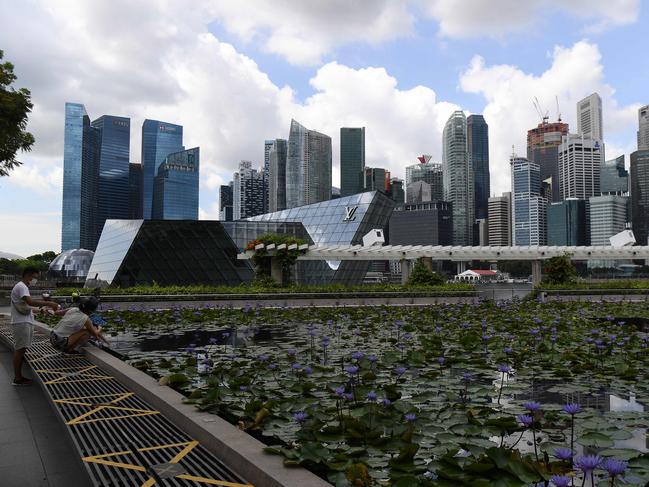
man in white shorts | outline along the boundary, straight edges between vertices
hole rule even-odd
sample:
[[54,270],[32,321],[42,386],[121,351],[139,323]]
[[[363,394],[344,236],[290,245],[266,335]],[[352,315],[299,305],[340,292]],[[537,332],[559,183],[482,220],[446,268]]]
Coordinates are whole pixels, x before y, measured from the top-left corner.
[[11,328],[14,339],[14,348],[15,350],[13,359],[14,375],[13,385],[19,386],[32,384],[32,380],[24,377],[22,374],[22,367],[26,350],[31,346],[33,334],[34,322],[32,307],[44,306],[52,308],[55,312],[60,307],[56,302],[35,299],[31,297],[28,286],[35,284],[40,273],[39,269],[32,267],[26,267],[23,272],[22,279],[13,288],[11,292]]

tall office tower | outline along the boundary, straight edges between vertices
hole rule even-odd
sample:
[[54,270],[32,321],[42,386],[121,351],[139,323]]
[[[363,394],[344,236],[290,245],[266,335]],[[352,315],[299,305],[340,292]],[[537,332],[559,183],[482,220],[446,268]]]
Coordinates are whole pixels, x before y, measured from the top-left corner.
[[389,195],[392,200],[397,204],[404,204],[405,202],[404,181],[401,179],[395,177],[390,179],[390,186]]
[[152,219],[161,220],[198,220],[199,194],[199,168],[200,152],[198,147],[169,154],[158,169],[154,182],[154,189],[152,211]]
[[551,194],[545,194],[550,201],[560,201],[560,189],[558,159],[558,152],[563,136],[569,133],[569,125],[560,121],[549,123],[545,119],[535,128],[527,131],[527,158],[540,166],[541,178],[542,182],[546,180],[551,188]]
[[287,141],[284,139],[274,139],[268,148],[268,163],[269,167],[267,184],[268,204],[268,211],[273,212],[286,209],[286,171],[287,149]]
[[104,222],[108,219],[126,219],[130,218],[129,185],[130,133],[130,118],[105,115],[90,123],[94,128],[98,129],[99,153],[98,208],[97,213],[98,217],[96,231],[96,240],[98,241],[104,226]]
[[263,168],[260,170],[252,169],[252,161],[241,161],[239,164],[239,171],[234,173],[233,184],[233,220],[240,220],[265,213],[264,212],[265,179],[263,175]]
[[631,204],[631,215],[632,229],[638,245],[648,245],[649,227],[649,150],[638,150],[630,154]]
[[444,197],[443,168],[441,163],[432,161],[430,155],[423,155],[418,157],[420,163],[412,165],[406,167],[406,190],[410,185],[420,181],[425,182],[430,185],[431,191],[431,200],[436,201],[442,201]]
[[142,187],[143,179],[142,164],[136,163],[129,163],[129,219],[141,219],[143,211],[142,208]]
[[266,192],[264,196],[264,211],[269,212],[270,198],[270,151],[273,144],[275,140],[264,140],[264,155],[263,174],[265,181]]
[[610,237],[626,229],[628,200],[628,196],[612,195],[602,195],[589,198],[590,223],[590,245],[594,246],[601,245],[610,246]]
[[222,221],[233,221],[233,183],[232,181],[227,185],[221,185],[219,191],[219,206],[220,212],[219,219]]
[[473,171],[475,192],[474,203],[475,207],[474,212],[475,219],[486,219],[488,211],[488,200],[490,193],[489,145],[488,129],[488,125],[485,121],[483,115],[470,115],[467,119],[467,149],[469,160],[469,164]]
[[513,232],[512,241],[514,246],[537,246],[546,244],[546,212],[547,200],[540,195],[541,182],[539,165],[530,161],[526,158],[512,156],[510,160],[511,168],[512,194],[512,228]]
[[629,189],[628,172],[625,168],[625,156],[621,155],[615,159],[604,161],[600,168],[600,190],[601,194],[618,194],[620,195],[628,193]]
[[408,185],[406,189],[406,199],[408,204],[416,204],[425,202],[432,201],[431,190],[431,185],[423,181],[418,181]]
[[637,146],[638,150],[649,150],[649,105],[645,105],[639,109],[638,114],[639,124],[639,128],[637,134]]
[[576,198],[586,200],[592,196],[598,196],[600,192],[600,168],[602,160],[602,153],[599,141],[583,135],[569,134],[562,137],[562,142],[559,148],[559,169],[560,195],[561,199]]
[[346,127],[340,128],[340,163],[341,185],[341,196],[347,196],[363,192],[364,184],[363,180],[365,167],[365,127],[356,128]]
[[386,170],[382,168],[376,168],[366,167],[364,173],[364,191],[380,190],[386,194]]
[[153,189],[154,179],[157,174],[158,168],[169,154],[178,152],[184,150],[183,141],[183,128],[182,126],[160,121],[146,119],[143,124],[142,129],[142,136],[141,159],[143,167],[143,219],[151,219],[153,196]]
[[306,128],[293,119],[290,128],[287,153],[286,186],[286,207],[291,208],[315,203],[331,199],[332,175],[332,159],[331,138],[324,134]]
[[98,130],[92,127],[84,105],[76,103],[65,103],[64,161],[63,191],[62,204],[62,232],[61,251],[80,248],[94,251],[96,249],[97,201],[99,170],[99,157]]
[[593,93],[577,103],[577,118],[578,122],[577,131],[578,134],[592,139],[597,141],[601,144],[603,141],[603,128],[602,105],[602,101],[600,97],[597,93]]
[[584,200],[573,198],[569,198],[562,201],[550,203],[547,208],[547,245],[552,246],[582,246],[587,245],[588,239],[584,223],[586,219],[586,205]]
[[501,196],[488,198],[488,246],[511,246],[512,242],[511,197],[511,192],[504,192]]
[[473,172],[469,163],[467,151],[467,122],[463,111],[455,111],[446,123],[443,132],[443,165],[444,201],[452,203],[453,219],[454,245],[471,246],[473,242],[474,206],[474,189]]
[[394,210],[391,214],[388,225],[389,233],[389,241],[391,245],[438,245],[447,246],[452,245],[453,234],[452,229],[453,224],[451,203],[442,201],[430,201],[425,203],[415,204],[404,204],[395,206]]

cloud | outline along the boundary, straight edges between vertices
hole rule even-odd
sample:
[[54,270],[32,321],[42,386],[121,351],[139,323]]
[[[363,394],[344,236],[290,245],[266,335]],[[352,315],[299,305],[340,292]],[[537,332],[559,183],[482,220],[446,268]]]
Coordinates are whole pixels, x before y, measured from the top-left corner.
[[0,213],[0,226],[4,233],[12,235],[10,239],[3,239],[0,250],[17,254],[23,256],[27,256],[46,251],[60,248],[61,234],[60,213],[54,212],[44,212],[40,213]]
[[536,24],[538,25],[552,13],[559,12],[587,23],[584,31],[597,32],[611,26],[622,25],[634,22],[639,18],[640,0],[542,0],[532,1],[510,0],[434,0],[429,2],[421,2],[423,12],[439,23],[440,32],[442,36],[458,38],[481,37],[500,37],[508,33],[524,31]]
[[601,55],[596,44],[581,40],[569,48],[557,46],[553,49],[551,66],[538,76],[524,72],[515,66],[507,65],[488,66],[482,57],[475,55],[468,68],[460,77],[460,86],[463,91],[482,95],[486,102],[483,113],[490,128],[490,162],[492,193],[499,193],[510,189],[509,158],[513,144],[517,154],[526,155],[526,132],[541,122],[532,105],[532,97],[537,96],[543,107],[549,110],[551,120],[556,119],[555,96],[558,97],[563,120],[569,123],[571,132],[576,132],[576,103],[582,98],[597,91],[603,100],[604,138],[625,141],[607,152],[607,159],[619,155],[612,151],[631,146],[637,117],[637,105],[618,106],[613,88],[605,83]]

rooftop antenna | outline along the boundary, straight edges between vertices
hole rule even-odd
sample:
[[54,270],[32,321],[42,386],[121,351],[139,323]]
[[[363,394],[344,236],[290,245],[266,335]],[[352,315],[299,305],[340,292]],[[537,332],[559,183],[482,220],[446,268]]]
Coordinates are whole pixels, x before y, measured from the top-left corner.
[[559,96],[555,95],[556,106],[557,110],[557,116],[558,122],[560,122],[562,121],[561,116],[558,99],[558,97]]

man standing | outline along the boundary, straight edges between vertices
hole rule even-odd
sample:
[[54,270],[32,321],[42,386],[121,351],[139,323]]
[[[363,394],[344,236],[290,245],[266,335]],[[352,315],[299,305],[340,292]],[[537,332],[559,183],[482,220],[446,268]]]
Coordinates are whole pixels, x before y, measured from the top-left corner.
[[23,272],[22,279],[13,288],[11,294],[11,327],[14,340],[14,351],[13,364],[15,377],[12,384],[18,386],[31,384],[33,380],[23,377],[22,372],[22,367],[26,350],[31,344],[33,335],[34,319],[33,313],[31,307],[44,306],[51,307],[55,312],[60,307],[56,302],[33,299],[30,295],[28,286],[35,284],[40,273],[38,269],[34,267],[26,267]]

